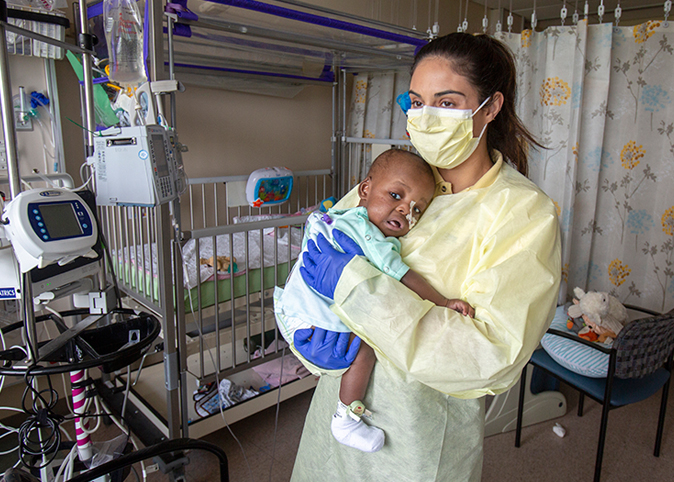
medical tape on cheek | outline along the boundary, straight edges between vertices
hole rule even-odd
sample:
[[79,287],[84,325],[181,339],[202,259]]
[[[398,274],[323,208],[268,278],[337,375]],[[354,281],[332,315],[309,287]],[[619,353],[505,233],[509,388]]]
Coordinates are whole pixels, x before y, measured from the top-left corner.
[[410,203],[410,208],[408,213],[406,216],[409,226],[410,229],[412,229],[416,223],[417,221],[413,214],[414,207],[416,203],[413,199]]

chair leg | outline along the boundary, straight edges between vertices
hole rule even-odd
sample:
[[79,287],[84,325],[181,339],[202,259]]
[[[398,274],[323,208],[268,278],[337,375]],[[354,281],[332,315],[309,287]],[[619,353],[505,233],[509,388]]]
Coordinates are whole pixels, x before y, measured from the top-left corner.
[[654,454],[655,457],[659,457],[664,426],[665,415],[666,411],[668,395],[669,387],[671,378],[663,385],[663,390],[659,415],[658,424]]
[[520,387],[518,403],[518,407],[516,429],[516,436],[515,445],[518,449],[520,446],[522,425],[523,411],[524,399],[526,384],[526,379],[527,365],[525,364],[522,373],[520,381]]
[[578,412],[577,413],[579,417],[583,417],[584,401],[585,396],[583,392],[579,392],[578,408]]
[[596,459],[594,481],[599,482],[603,457],[607,425],[608,420],[608,416],[610,409],[610,398],[605,398],[602,410],[602,415],[601,419],[599,439]]

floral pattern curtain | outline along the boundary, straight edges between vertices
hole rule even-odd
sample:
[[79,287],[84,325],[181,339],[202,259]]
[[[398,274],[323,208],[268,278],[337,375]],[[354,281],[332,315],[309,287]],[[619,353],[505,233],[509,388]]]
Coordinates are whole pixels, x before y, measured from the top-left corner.
[[590,25],[583,21],[576,26],[551,27],[542,32],[525,31],[520,34],[501,33],[498,37],[510,46],[516,57],[518,72],[518,112],[527,126],[547,149],[531,152],[531,178],[555,201],[562,228],[564,284],[560,301],[577,285],[587,290],[608,291],[624,302],[662,311],[674,309],[674,104],[674,29],[654,20],[634,27],[614,27],[610,24]]
[[[375,139],[382,139],[409,140],[406,131],[406,117],[401,109],[396,103],[397,96],[409,89],[410,75],[406,72],[386,72],[362,73],[355,75],[351,101],[347,135],[353,137]],[[372,162],[372,148],[370,144],[356,144],[349,146],[350,151],[348,155],[349,163],[349,186],[353,186],[365,177]]]

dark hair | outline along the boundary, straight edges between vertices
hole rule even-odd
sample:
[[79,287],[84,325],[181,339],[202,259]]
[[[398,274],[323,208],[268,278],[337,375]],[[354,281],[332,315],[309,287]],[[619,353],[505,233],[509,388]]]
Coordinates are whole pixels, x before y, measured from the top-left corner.
[[391,163],[404,159],[414,165],[419,175],[428,179],[431,185],[435,186],[435,177],[431,167],[420,155],[404,149],[393,148],[381,153],[373,162],[367,175],[375,178],[380,171],[385,171],[390,168]]
[[487,147],[489,151],[496,149],[525,176],[528,172],[527,154],[530,146],[543,147],[526,128],[517,115],[515,110],[516,92],[516,70],[514,58],[507,46],[494,38],[483,34],[474,36],[466,33],[453,33],[434,40],[422,47],[416,55],[411,70],[412,74],[419,63],[429,57],[437,57],[449,60],[456,73],[465,77],[477,89],[480,103],[497,92],[502,92],[504,99],[502,108],[487,130]]

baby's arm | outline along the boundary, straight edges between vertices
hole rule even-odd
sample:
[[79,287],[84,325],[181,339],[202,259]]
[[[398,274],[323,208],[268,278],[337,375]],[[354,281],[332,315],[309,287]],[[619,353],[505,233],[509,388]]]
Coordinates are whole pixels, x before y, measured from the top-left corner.
[[447,299],[434,289],[422,276],[410,269],[400,280],[404,285],[416,293],[422,298],[430,301],[438,306],[450,308],[466,316],[474,317],[475,312],[473,307],[466,302],[456,299]]

